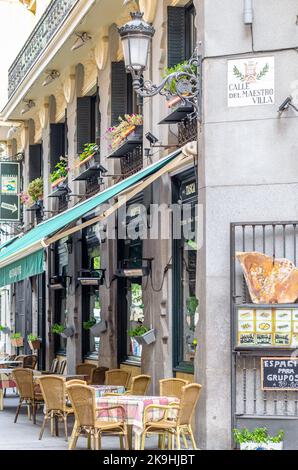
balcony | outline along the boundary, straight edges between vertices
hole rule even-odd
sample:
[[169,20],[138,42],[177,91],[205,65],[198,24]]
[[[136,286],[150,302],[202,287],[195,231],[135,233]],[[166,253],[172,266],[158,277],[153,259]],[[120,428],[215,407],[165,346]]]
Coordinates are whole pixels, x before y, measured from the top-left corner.
[[53,0],[51,2],[34,29],[20,52],[9,69],[8,76],[8,96],[11,98],[32,67],[45,50],[54,36],[61,27],[72,10],[79,0]]
[[198,137],[198,125],[196,117],[192,114],[192,115],[178,123],[178,140],[179,146],[183,146],[188,143],[194,141],[196,141]]

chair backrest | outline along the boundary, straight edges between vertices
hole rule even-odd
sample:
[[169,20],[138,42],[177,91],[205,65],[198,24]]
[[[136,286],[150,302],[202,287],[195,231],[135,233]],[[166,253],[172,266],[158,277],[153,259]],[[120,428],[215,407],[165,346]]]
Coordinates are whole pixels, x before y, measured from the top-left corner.
[[46,406],[47,411],[54,410],[58,410],[63,411],[65,407],[66,395],[66,390],[65,381],[62,377],[54,376],[41,376],[39,379],[39,383]]
[[102,367],[97,367],[92,370],[91,373],[91,378],[90,383],[94,385],[103,385],[105,382],[105,372],[109,370],[107,367],[100,366]]
[[12,361],[16,360],[16,356],[17,357],[14,353],[14,355],[9,355],[4,359],[7,361]]
[[96,412],[95,409],[96,405],[95,394],[95,389],[91,387],[83,385],[71,385],[67,387],[67,392],[70,399],[75,416],[75,419],[78,426],[87,426],[94,427],[95,423],[95,416]]
[[79,375],[86,375],[90,381],[91,378],[91,374],[92,370],[96,369],[96,365],[94,364],[84,363],[80,363],[76,365],[76,374]]
[[59,362],[57,358],[54,358],[51,364],[49,371],[50,372],[54,374],[57,373],[57,369],[58,369]]
[[105,384],[108,385],[125,386],[123,387],[127,388],[131,377],[131,373],[130,372],[123,369],[113,369],[105,372]]
[[71,385],[87,385],[87,382],[83,380],[77,379],[72,379],[67,381],[66,380],[66,385],[67,387]]
[[25,355],[17,355],[15,358],[16,361],[21,361],[22,363],[20,366],[23,367],[23,358],[24,360]]
[[197,402],[198,402],[202,386],[202,385],[196,383],[192,383],[187,385],[182,388],[182,393],[180,401],[180,410],[178,416],[178,424],[183,425],[187,424],[191,424],[191,422],[195,409]]
[[140,375],[132,378],[131,384],[130,391],[132,395],[145,395],[147,391],[151,381],[151,377],[148,375]]
[[24,356],[23,361],[23,366],[24,368],[33,369],[36,367],[37,362],[38,358],[37,355],[35,355],[31,354],[33,355],[28,355]]
[[33,369],[15,368],[17,369],[13,369],[12,374],[14,380],[15,380],[20,396],[20,398],[29,399],[33,399],[34,397],[33,373]]
[[160,396],[177,397],[175,398],[181,399],[182,392],[182,388],[188,384],[189,383],[187,380],[176,378],[171,378],[167,379],[163,379],[159,381],[160,387]]
[[64,374],[66,368],[67,362],[67,360],[63,360],[58,364],[57,373],[57,374],[62,375]]

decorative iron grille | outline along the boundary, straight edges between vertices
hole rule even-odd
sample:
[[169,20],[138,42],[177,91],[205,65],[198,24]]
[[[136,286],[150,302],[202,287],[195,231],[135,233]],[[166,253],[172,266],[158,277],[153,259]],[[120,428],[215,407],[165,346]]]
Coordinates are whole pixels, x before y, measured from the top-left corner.
[[143,149],[142,145],[140,145],[136,147],[124,157],[121,157],[121,162],[120,160],[121,167],[122,179],[126,178],[137,172],[143,168]]
[[180,146],[182,146],[190,142],[195,141],[197,140],[198,130],[198,125],[197,120],[195,116],[189,116],[188,118],[179,123],[178,124],[178,141]]

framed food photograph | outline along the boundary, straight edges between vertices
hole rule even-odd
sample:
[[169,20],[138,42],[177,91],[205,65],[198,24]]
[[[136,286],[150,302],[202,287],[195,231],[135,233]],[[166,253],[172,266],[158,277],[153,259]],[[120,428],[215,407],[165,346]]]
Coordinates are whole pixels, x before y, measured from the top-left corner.
[[254,310],[252,309],[240,309],[242,308],[238,309],[238,322],[242,321],[253,321],[254,319]]
[[278,321],[291,321],[292,319],[292,310],[288,309],[282,310],[284,309],[276,309],[275,316],[275,320]]
[[256,334],[250,333],[240,333],[238,337],[238,345],[241,346],[253,346],[256,344],[255,335]]
[[238,322],[238,331],[241,332],[254,332],[254,322],[252,321],[243,320]]
[[256,344],[258,345],[267,346],[265,345],[269,346],[273,345],[273,335],[271,334],[256,334]]
[[292,329],[292,322],[290,321],[276,321],[275,324],[275,329],[276,333],[290,333]]
[[259,321],[272,321],[272,310],[266,309],[257,309],[256,312],[256,320]]
[[293,331],[292,329],[293,333],[298,333],[298,321],[294,322],[293,323]]
[[256,332],[259,333],[268,333],[272,332],[272,322],[270,321],[261,320],[257,320],[256,323]]
[[287,346],[291,345],[291,335],[287,333],[285,334],[284,332],[283,334],[275,333],[274,337],[274,341],[276,346]]
[[292,320],[294,321],[298,321],[298,309],[293,309],[292,312]]

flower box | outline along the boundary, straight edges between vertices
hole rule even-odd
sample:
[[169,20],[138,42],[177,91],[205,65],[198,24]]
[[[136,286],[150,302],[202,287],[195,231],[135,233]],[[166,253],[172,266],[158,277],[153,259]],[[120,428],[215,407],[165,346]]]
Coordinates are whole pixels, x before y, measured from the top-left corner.
[[173,99],[168,100],[166,104],[168,108],[172,108],[174,106],[179,103],[180,105],[181,99],[179,96],[176,96],[172,98]]
[[255,450],[253,451],[260,450],[282,450],[283,448],[283,442],[274,443],[276,442],[263,443],[251,442],[250,442],[240,443],[240,450]]
[[95,324],[90,330],[92,335],[95,337],[99,337],[101,333],[104,333],[107,329],[107,323],[105,320],[101,320],[100,322]]
[[156,340],[155,331],[156,330],[152,329],[140,336],[134,336],[133,338],[141,345],[149,345],[155,342]]
[[56,188],[58,185],[65,181],[67,177],[62,177],[60,178],[59,178],[53,182],[51,184],[52,189]]
[[93,162],[98,162],[100,157],[98,152],[94,152],[94,153],[90,155],[90,156],[79,162],[77,166],[78,168],[85,167],[86,169],[93,165],[95,163]]
[[32,351],[37,350],[39,350],[41,347],[41,340],[39,339],[35,339],[37,340],[29,341],[28,342],[29,346]]
[[11,345],[15,347],[22,347],[23,345],[23,337],[19,337],[21,338],[11,338]]

